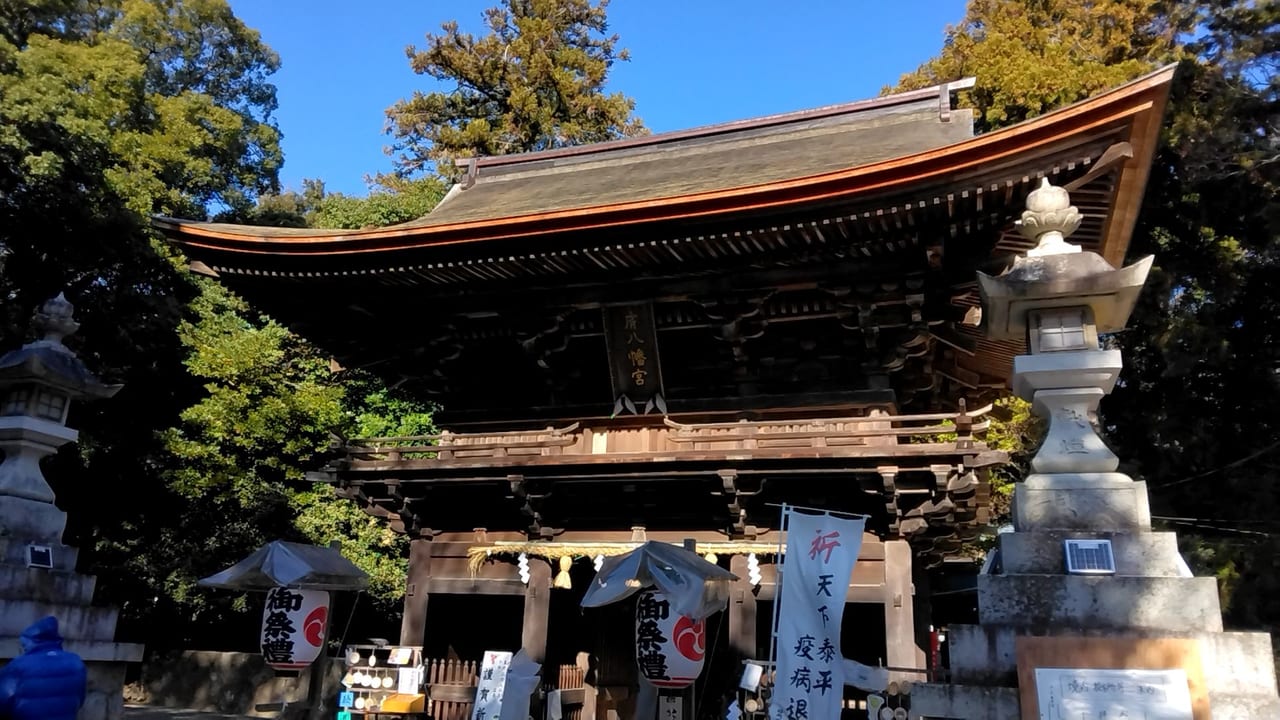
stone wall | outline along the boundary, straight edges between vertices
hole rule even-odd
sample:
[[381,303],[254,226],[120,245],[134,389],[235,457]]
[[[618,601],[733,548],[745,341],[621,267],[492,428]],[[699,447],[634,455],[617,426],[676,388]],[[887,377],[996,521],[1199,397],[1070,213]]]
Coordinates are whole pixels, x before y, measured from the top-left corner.
[[[279,717],[278,709],[257,711],[256,706],[284,702],[303,702],[307,695],[310,673],[306,670],[296,678],[277,676],[258,654],[223,652],[188,651],[152,657],[144,664],[139,688],[134,688],[131,696],[149,705],[261,717]],[[344,664],[337,658],[331,660],[325,684],[325,696],[336,699]]]

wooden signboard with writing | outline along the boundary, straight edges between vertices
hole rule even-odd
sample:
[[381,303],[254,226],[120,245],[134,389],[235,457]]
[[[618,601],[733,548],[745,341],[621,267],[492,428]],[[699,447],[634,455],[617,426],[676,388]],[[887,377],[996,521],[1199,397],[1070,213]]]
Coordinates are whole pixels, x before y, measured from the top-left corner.
[[1199,643],[1196,639],[1177,638],[1035,637],[1017,637],[1015,647],[1022,720],[1039,720],[1039,700],[1036,681],[1036,668],[1057,668],[1153,670],[1178,669],[1185,672],[1190,695],[1193,720],[1210,720],[1210,706],[1203,674]]
[[610,365],[610,372],[615,400],[625,401],[627,413],[646,414],[654,409],[665,412],[665,407],[655,319],[651,303],[607,307],[603,309],[606,344]]

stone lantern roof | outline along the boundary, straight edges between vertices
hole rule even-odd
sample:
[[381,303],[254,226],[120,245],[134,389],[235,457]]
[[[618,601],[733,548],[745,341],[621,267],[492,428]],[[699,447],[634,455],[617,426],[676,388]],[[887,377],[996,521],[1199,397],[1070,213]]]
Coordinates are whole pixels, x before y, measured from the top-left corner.
[[1154,260],[1154,256],[1147,256],[1130,265],[1117,269],[1102,256],[1065,241],[1081,224],[1081,213],[1071,204],[1068,192],[1045,178],[1040,187],[1027,196],[1027,208],[1017,226],[1020,234],[1038,244],[1024,255],[1017,257],[1011,267],[998,277],[977,272],[983,308],[983,328],[991,337],[1002,340],[1021,340],[1026,337],[1028,312],[1032,310],[1074,306],[1090,307],[1097,333],[1117,332],[1125,327]]
[[33,316],[32,325],[41,339],[27,344],[0,357],[0,388],[23,384],[35,384],[44,385],[66,393],[73,399],[105,399],[114,396],[122,386],[103,384],[70,349],[62,343],[63,338],[74,333],[80,327],[73,317],[74,307],[61,293],[40,306]]

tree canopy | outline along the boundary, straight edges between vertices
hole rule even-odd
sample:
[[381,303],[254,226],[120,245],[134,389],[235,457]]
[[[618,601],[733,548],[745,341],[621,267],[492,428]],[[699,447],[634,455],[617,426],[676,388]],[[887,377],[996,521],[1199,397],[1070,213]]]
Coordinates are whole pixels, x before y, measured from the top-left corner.
[[440,81],[446,89],[430,92],[418,92],[388,108],[388,131],[394,138],[398,170],[407,176],[429,168],[445,178],[457,177],[454,159],[525,152],[614,139],[644,133],[643,124],[633,115],[634,101],[620,93],[606,93],[608,73],[615,62],[629,60],[627,50],[618,48],[618,36],[607,34],[606,0],[505,0],[484,13],[488,34],[480,37],[462,31],[455,20],[444,23],[440,34],[427,34],[425,47],[410,47],[406,51],[414,72]]
[[420,218],[430,212],[446,193],[445,184],[435,177],[408,179],[391,176],[378,176],[370,193],[363,197],[328,192],[323,181],[315,179],[304,180],[302,192],[292,191],[262,196],[255,207],[243,217],[237,219],[256,225],[350,229],[387,226]]
[[[3,343],[11,348],[23,340],[32,308],[63,289],[76,305],[81,331],[70,340],[92,370],[125,387],[112,401],[74,406],[69,422],[82,437],[47,464],[47,473],[69,518],[65,541],[79,547],[82,567],[98,575],[99,600],[121,606],[121,637],[158,649],[171,646],[231,647],[251,644],[257,619],[240,596],[196,590],[194,583],[276,537],[324,544],[334,540],[373,577],[373,593],[386,608],[402,590],[402,546],[375,520],[303,479],[334,432],[359,433],[365,428],[410,433],[431,429],[426,409],[391,396],[372,379],[332,370],[324,356],[211,281],[186,274],[182,258],[148,231],[149,214],[246,216],[278,194],[279,134],[274,124],[276,54],[235,16],[225,0],[42,0],[0,4],[0,242],[7,252],[0,278]],[[333,222],[379,224],[424,214],[439,197],[439,183],[406,184],[396,202],[327,197]]]
[[1280,278],[1280,141],[1280,83],[1275,72],[1280,59],[1280,4],[1231,0],[971,0],[964,21],[949,29],[941,54],[901,80],[903,89],[973,75],[977,86],[962,100],[977,110],[980,129],[998,128],[1080,99],[1169,63],[1180,63],[1161,144],[1131,247],[1131,257],[1154,254],[1157,262],[1128,330],[1112,338],[1124,351],[1126,366],[1117,388],[1103,403],[1101,421],[1129,473],[1148,481],[1157,521],[1180,532],[1191,561],[1221,579],[1227,621],[1235,626],[1280,628],[1280,460],[1280,424],[1273,410],[1280,400],[1277,347],[1280,313],[1274,290]]

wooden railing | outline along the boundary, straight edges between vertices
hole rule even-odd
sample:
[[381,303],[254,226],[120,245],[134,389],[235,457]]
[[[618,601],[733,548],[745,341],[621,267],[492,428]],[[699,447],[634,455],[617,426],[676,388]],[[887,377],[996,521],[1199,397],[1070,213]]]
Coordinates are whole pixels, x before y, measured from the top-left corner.
[[914,440],[937,440],[939,436],[953,435],[970,440],[973,434],[989,429],[989,421],[973,421],[991,411],[992,405],[971,412],[906,415],[887,415],[801,421],[768,421],[683,424],[664,417],[664,424],[675,431],[669,440],[679,443],[740,443],[744,449],[779,447],[834,447],[866,444],[869,439]]
[[960,412],[905,415],[875,415],[805,420],[683,423],[664,417],[663,426],[625,429],[581,428],[579,422],[561,428],[485,433],[442,433],[434,435],[354,439],[342,445],[349,459],[356,461],[392,461],[433,458],[444,462],[477,458],[529,458],[546,456],[645,453],[669,454],[690,451],[712,451],[728,449],[765,451],[801,448],[837,448],[867,445],[896,445],[929,442],[954,442],[962,448],[991,425],[984,417],[993,409],[991,405],[969,412],[961,405]]
[[358,459],[376,459],[397,460],[416,455],[433,454],[441,460],[475,456],[502,457],[517,455],[542,455],[547,450],[555,450],[576,444],[579,424],[575,423],[562,428],[549,427],[540,431],[515,431],[459,434],[446,431],[436,435],[426,435],[355,439],[347,441],[344,447],[348,455]]

